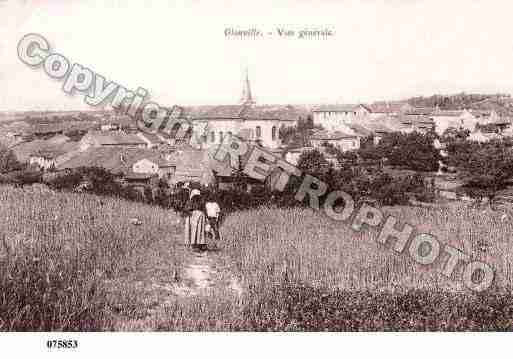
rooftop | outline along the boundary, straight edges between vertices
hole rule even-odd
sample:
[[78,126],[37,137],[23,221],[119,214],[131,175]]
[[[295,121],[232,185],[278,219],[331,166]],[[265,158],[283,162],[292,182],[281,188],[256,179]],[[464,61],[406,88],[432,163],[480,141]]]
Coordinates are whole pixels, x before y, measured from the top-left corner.
[[264,120],[294,121],[300,118],[305,119],[309,113],[307,109],[299,106],[285,105],[243,105],[198,106],[181,106],[176,109],[178,116],[182,118],[189,118],[193,120],[235,119]]
[[91,131],[89,134],[94,138],[102,145],[117,145],[130,144],[134,144],[139,145],[137,144],[145,145],[146,143],[144,140],[135,134],[128,134],[123,132],[115,131],[107,132],[95,131]]
[[316,107],[311,111],[314,112],[353,112],[357,110],[362,105],[356,104],[334,104],[332,105],[321,105]]
[[345,133],[341,131],[329,131],[323,130],[315,133],[311,136],[310,135],[310,139],[319,140],[338,140],[346,138],[354,138],[357,136],[356,135]]
[[366,106],[371,112],[376,113],[383,113],[387,114],[394,113],[400,113],[404,109],[411,106],[406,103],[402,102],[376,102]]
[[398,117],[399,121],[404,124],[428,124],[433,125],[434,123],[433,119],[430,117],[426,115],[403,115]]
[[12,147],[13,152],[17,158],[21,162],[27,162],[31,156],[42,156],[46,158],[55,158],[74,150],[78,148],[78,143],[73,141],[63,142],[57,141],[53,138],[48,140],[36,140],[28,142],[24,142]]
[[410,115],[430,115],[436,111],[438,109],[435,107],[411,107],[405,111],[405,114]]
[[458,117],[464,114],[465,110],[442,110],[438,109],[431,114],[434,116],[439,116],[454,117]]
[[146,149],[136,148],[92,147],[83,152],[79,153],[75,156],[60,165],[59,168],[98,167],[102,167],[115,173],[129,173],[133,164],[138,161],[143,159],[147,159],[161,166],[169,165],[171,161],[164,159],[161,154],[157,151]]

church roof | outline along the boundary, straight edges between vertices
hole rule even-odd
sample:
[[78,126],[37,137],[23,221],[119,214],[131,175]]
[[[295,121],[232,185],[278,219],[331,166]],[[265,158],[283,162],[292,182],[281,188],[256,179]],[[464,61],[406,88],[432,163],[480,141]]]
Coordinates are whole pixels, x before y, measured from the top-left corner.
[[309,112],[305,109],[290,105],[220,105],[218,106],[184,106],[180,107],[181,110],[180,117],[185,118],[189,118],[193,120],[214,120],[218,119],[222,120],[226,119],[243,120],[270,120],[295,121],[301,118],[306,119]]
[[318,106],[313,109],[313,112],[352,112],[357,110],[361,105],[357,104],[334,104],[332,105],[322,105]]
[[241,101],[240,102],[241,104],[246,105],[254,104],[256,102],[253,98],[249,79],[249,75],[247,69],[246,70],[246,74],[243,85]]

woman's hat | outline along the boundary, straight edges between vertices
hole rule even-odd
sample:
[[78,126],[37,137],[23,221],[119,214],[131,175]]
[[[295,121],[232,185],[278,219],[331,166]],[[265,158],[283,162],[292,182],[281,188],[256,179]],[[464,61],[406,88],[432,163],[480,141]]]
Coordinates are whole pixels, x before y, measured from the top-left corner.
[[191,200],[194,196],[199,195],[201,194],[199,189],[193,189],[190,194],[190,198]]

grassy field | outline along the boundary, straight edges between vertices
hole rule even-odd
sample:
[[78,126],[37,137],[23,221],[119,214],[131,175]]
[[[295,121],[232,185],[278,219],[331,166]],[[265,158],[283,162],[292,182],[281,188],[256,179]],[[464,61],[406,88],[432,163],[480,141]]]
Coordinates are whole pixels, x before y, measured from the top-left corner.
[[[376,243],[377,230],[364,230],[357,234],[346,224],[337,223],[316,212],[306,209],[261,209],[235,213],[229,216],[223,226],[224,242],[221,249],[227,253],[226,258],[247,289],[244,305],[233,311],[235,304],[227,305],[226,297],[209,298],[196,313],[196,325],[213,329],[221,328],[235,330],[451,330],[513,330],[513,299],[511,295],[511,253],[510,235],[512,228],[511,213],[491,212],[453,205],[442,208],[426,208],[406,207],[384,208],[385,213],[393,214],[402,222],[407,222],[422,232],[434,234],[441,242],[455,246],[470,255],[470,259],[486,261],[496,270],[496,279],[491,289],[481,293],[468,291],[460,279],[462,269],[458,267],[452,278],[446,278],[439,272],[445,260],[426,269],[412,261],[407,253],[397,254],[387,247]],[[218,315],[214,326],[207,316]],[[173,324],[163,328],[174,329]]]
[[[496,280],[492,290],[478,294],[469,292],[460,281],[459,273],[449,280],[439,273],[440,263],[425,269],[413,262],[406,253],[399,255],[375,242],[377,230],[365,230],[357,234],[346,224],[338,223],[308,209],[278,209],[264,208],[230,214],[222,227],[224,241],[218,244],[220,250],[207,253],[208,265],[213,271],[213,283],[208,291],[189,295],[181,295],[166,289],[171,285],[193,286],[185,278],[186,267],[195,259],[181,244],[182,234],[178,216],[164,209],[120,200],[81,195],[2,187],[0,191],[0,230],[2,241],[0,248],[0,268],[4,274],[0,279],[0,330],[378,330],[509,330],[513,329],[512,269],[510,235],[513,229],[512,215],[454,206],[439,209],[403,207],[383,209],[424,232],[435,234],[442,242],[454,245],[473,257],[490,263],[496,269]],[[235,296],[228,283],[232,277],[241,284],[243,294]],[[138,218],[142,224],[134,225],[130,218]]]
[[[348,224],[333,221],[322,214],[306,209],[263,209],[255,211],[236,213],[230,216],[224,226],[225,236],[228,240],[225,248],[230,254],[242,276],[251,282],[258,282],[264,276],[266,283],[280,281],[283,277],[317,286],[353,290],[385,290],[404,291],[410,289],[422,289],[460,291],[465,290],[463,284],[456,280],[461,277],[459,270],[451,280],[439,274],[446,261],[438,261],[427,269],[410,260],[407,250],[400,255],[375,241],[379,230],[365,229],[360,232],[353,231]],[[478,210],[463,205],[438,208],[406,207],[384,208],[385,213],[394,214],[400,223],[409,223],[420,232],[434,234],[442,243],[449,244],[464,251],[471,259],[484,261],[492,265],[497,272],[496,284],[499,288],[510,290],[512,282],[512,264],[513,247],[511,236],[513,228],[513,218],[511,213],[497,212]]]
[[[129,285],[140,276],[147,275],[150,270],[154,276],[163,265],[167,274],[181,267],[183,251],[173,239],[178,234],[177,217],[174,213],[157,208],[110,198],[101,198],[89,195],[58,193],[0,187],[0,230],[2,242],[0,246],[0,269],[3,274],[0,278],[0,324],[2,330],[87,330],[110,329],[114,324],[115,315],[127,313],[135,315],[139,306]],[[129,221],[137,217],[143,224],[137,227]]]

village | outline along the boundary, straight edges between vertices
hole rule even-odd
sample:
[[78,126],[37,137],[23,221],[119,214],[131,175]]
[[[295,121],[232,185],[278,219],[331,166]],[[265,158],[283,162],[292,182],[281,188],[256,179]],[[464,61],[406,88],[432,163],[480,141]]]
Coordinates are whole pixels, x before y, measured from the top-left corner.
[[[389,349],[391,357],[410,356],[426,346],[428,335],[404,340],[409,332],[513,332],[513,150],[513,48],[509,31],[513,4],[478,1],[259,1],[0,1],[0,14],[5,15],[0,28],[0,85],[0,282],[0,332],[29,332],[29,337],[5,339],[1,349],[36,349],[32,353],[72,352],[90,357],[89,348],[141,356],[158,351],[191,357],[233,356],[282,357],[341,355],[374,358]],[[503,355],[505,343],[483,342],[473,333],[466,343],[440,333],[443,342],[428,344],[421,357],[468,352],[480,357]],[[150,336],[154,331],[164,344],[162,350]],[[402,335],[381,336],[375,332],[396,332]],[[263,333],[269,343],[252,340]],[[245,332],[235,339],[230,332]]]
[[[460,109],[442,109],[438,106],[430,107],[413,106],[406,101],[396,102],[376,102],[369,104],[280,105],[260,105],[256,103],[247,70],[242,85],[241,98],[237,104],[214,106],[174,106],[173,114],[177,119],[189,121],[198,135],[181,138],[141,130],[133,119],[118,110],[80,113],[32,115],[7,122],[2,126],[1,142],[14,153],[18,161],[48,174],[68,174],[75,169],[85,167],[101,167],[118,177],[122,183],[143,193],[163,182],[170,186],[191,182],[223,189],[229,188],[234,181],[234,169],[214,159],[213,154],[226,136],[237,136],[242,140],[261,147],[295,166],[302,154],[315,149],[323,154],[329,162],[336,166],[338,161],[329,149],[334,147],[343,152],[359,150],[365,140],[377,145],[384,136],[393,133],[433,133],[440,138],[447,130],[468,131],[468,140],[481,143],[513,136],[513,100],[507,95],[491,96]],[[302,143],[295,143],[284,136],[286,132],[294,132],[298,125],[306,123],[311,127]],[[437,139],[434,144],[444,156],[444,144]]]

